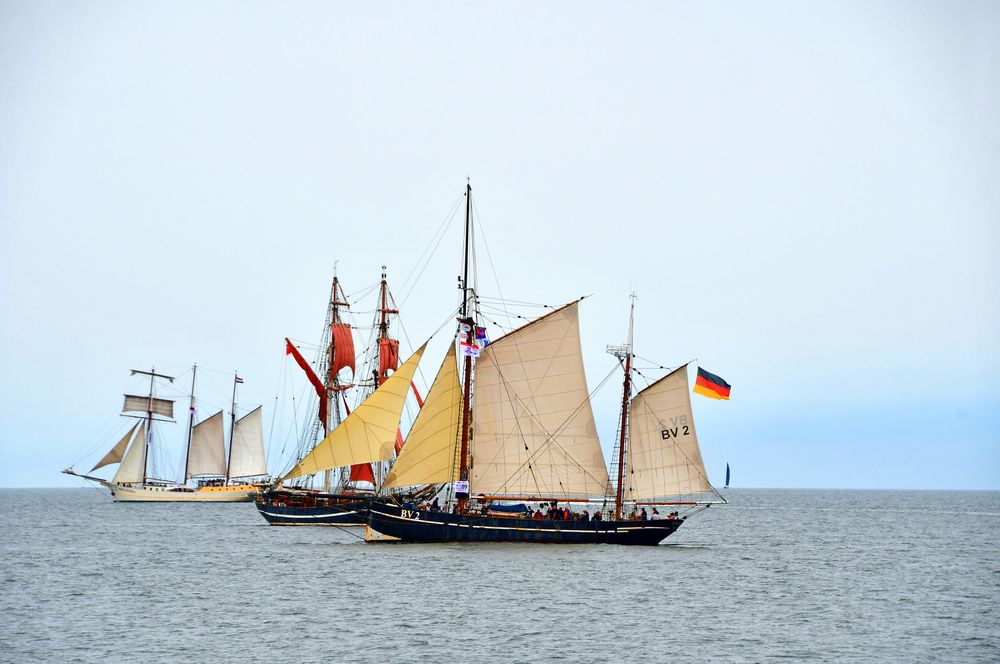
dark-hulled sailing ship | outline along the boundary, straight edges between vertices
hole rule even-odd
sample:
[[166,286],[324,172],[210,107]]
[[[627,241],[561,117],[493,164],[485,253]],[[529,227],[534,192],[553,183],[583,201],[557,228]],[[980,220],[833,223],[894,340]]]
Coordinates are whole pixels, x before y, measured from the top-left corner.
[[[323,472],[323,490],[277,484],[256,496],[255,504],[262,516],[272,525],[300,525],[363,526],[367,523],[367,504],[382,475],[381,468],[368,460],[355,463],[346,463],[341,467],[327,465],[322,469],[310,464],[302,465],[301,457],[296,467],[307,472],[288,472],[281,481],[306,478],[315,473]],[[322,345],[324,352],[317,364],[322,380],[292,342],[286,338],[286,354],[291,355],[306,375],[319,399],[317,418],[309,438],[314,441],[318,438],[316,428],[322,427],[323,437],[315,447],[321,451],[333,443],[331,436],[342,424],[341,403],[347,416],[352,415],[344,395],[346,390],[355,386],[340,379],[342,369],[350,369],[352,382],[356,377],[356,358],[351,326],[342,317],[342,312],[350,306],[338,278],[334,275]],[[370,389],[378,389],[399,366],[399,342],[390,336],[390,321],[398,312],[387,285],[386,274],[383,267],[376,311],[378,331],[376,342],[378,367],[362,383],[368,382]],[[396,453],[402,447],[403,441],[397,425],[394,446]],[[419,404],[421,398],[414,385],[410,385]],[[316,450],[306,450],[310,455]],[[336,471],[336,486],[333,476]]]
[[[686,517],[673,510],[666,518],[658,518],[656,507],[676,506],[692,512],[726,500],[709,484],[700,453],[691,409],[686,364],[632,395],[632,315],[627,345],[608,350],[618,357],[625,371],[615,482],[609,477],[596,429],[583,365],[578,318],[579,300],[566,305],[479,348],[478,299],[469,285],[469,248],[472,232],[471,188],[467,184],[463,292],[455,342],[449,349],[403,447],[382,487],[383,495],[370,503],[366,537],[368,542],[499,542],[657,544],[680,527]],[[438,484],[446,500],[443,511],[383,494],[389,489],[427,485]],[[520,506],[534,501],[547,505],[553,518],[530,518],[531,509]],[[566,505],[601,505],[596,514],[572,512]],[[647,506],[654,510],[653,519],[642,519]],[[461,378],[458,367],[458,348],[462,351]]]

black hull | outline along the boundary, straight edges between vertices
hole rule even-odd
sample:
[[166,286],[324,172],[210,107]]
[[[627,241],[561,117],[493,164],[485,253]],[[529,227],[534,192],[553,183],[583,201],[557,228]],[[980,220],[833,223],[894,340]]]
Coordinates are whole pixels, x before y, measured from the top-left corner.
[[369,499],[336,496],[325,494],[312,495],[290,494],[279,492],[267,492],[257,497],[255,504],[262,517],[271,525],[284,526],[366,526]]
[[674,519],[643,521],[561,521],[547,519],[499,518],[405,509],[397,505],[374,502],[370,504],[366,540],[434,543],[447,542],[506,542],[586,544],[656,545],[679,528],[684,520]]

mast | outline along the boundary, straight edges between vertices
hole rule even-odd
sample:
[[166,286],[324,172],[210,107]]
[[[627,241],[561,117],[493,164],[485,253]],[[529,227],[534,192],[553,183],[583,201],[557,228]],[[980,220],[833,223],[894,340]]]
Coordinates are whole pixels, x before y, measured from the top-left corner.
[[230,478],[230,469],[232,457],[236,417],[236,403],[235,399],[236,395],[236,388],[238,381],[238,372],[234,372],[233,390],[231,412],[231,423],[229,449],[227,457],[225,483],[224,485],[228,485]]
[[[472,370],[472,359],[470,355],[464,354],[464,363],[462,419],[459,476],[461,481],[468,482],[468,466],[469,434],[471,414],[470,405]],[[469,249],[471,237],[471,184],[467,180],[466,199],[465,234],[463,260],[463,277],[462,282],[463,296],[461,310],[461,323],[470,326],[470,333],[474,339],[475,331],[475,321],[469,314],[468,306],[469,294],[468,278],[469,274]],[[457,497],[457,507],[459,513],[464,513],[467,506],[469,493],[465,493],[463,497]]]
[[184,473],[182,484],[187,484],[188,478],[189,466],[195,414],[195,382],[197,366],[195,363],[192,370],[192,383],[189,414],[189,421]]
[[[332,326],[341,323],[339,310],[340,306],[350,307],[348,303],[339,299],[342,291],[336,272],[335,266],[330,303],[330,317],[329,326],[330,342],[328,354],[326,389],[327,411],[326,421],[321,422],[326,434],[340,423],[340,410],[338,397],[340,384],[335,369],[334,359],[336,352],[336,344]],[[332,470],[326,470],[323,475],[324,491],[328,493],[332,490]],[[330,421],[329,404],[334,406],[333,420],[332,424]]]
[[624,365],[625,375],[624,379],[618,457],[618,468],[615,507],[615,520],[621,520],[624,494],[624,483],[626,459],[626,449],[628,416],[631,378],[631,365],[633,338],[633,332],[635,293],[630,294],[631,301],[628,340],[624,349],[608,349],[621,358],[621,351],[624,350]]
[[147,481],[147,473],[149,450],[149,446],[148,442],[151,438],[153,417],[152,409],[153,405],[153,395],[155,371],[155,365],[150,372],[150,380],[149,397],[147,415],[148,424],[145,434],[146,438],[143,442],[144,447],[143,468],[143,486]]

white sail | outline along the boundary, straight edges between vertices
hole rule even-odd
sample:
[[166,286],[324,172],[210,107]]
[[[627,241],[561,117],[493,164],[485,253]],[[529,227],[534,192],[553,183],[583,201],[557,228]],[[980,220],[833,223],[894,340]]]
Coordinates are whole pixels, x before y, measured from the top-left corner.
[[222,476],[226,474],[226,458],[223,419],[223,413],[220,411],[194,426],[192,432],[187,467],[187,477],[194,477],[208,475]]
[[711,491],[697,440],[688,387],[687,368],[685,364],[643,390],[631,400],[628,437],[626,495],[632,500],[646,500]]
[[261,476],[267,474],[262,422],[262,407],[257,407],[254,411],[236,421],[234,427],[229,470],[229,477],[242,477]]
[[129,442],[136,429],[139,425],[139,422],[136,422],[116,445],[91,469],[91,472],[107,465],[120,462],[123,458]]
[[173,401],[148,396],[130,395],[125,394],[124,399],[123,412],[149,412],[169,418],[173,418]]
[[491,343],[483,350],[477,363],[473,413],[474,428],[471,479],[471,490],[477,494],[521,496],[583,496],[604,495],[608,485],[608,476],[590,404],[579,338],[578,303],[573,303],[551,313]]
[[144,479],[143,475],[147,443],[147,434],[146,423],[143,422],[132,442],[112,480],[116,483],[141,483]]

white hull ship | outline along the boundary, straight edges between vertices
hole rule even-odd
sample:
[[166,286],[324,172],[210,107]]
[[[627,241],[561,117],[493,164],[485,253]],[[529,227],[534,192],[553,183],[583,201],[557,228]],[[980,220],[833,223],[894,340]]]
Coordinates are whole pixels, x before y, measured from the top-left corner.
[[[153,428],[163,422],[173,422],[174,401],[153,396],[155,378],[173,381],[172,377],[152,372],[133,370],[132,374],[148,375],[150,379],[149,395],[126,395],[122,415],[139,419],[101,460],[91,469],[91,473],[103,467],[118,463],[118,469],[111,479],[78,473],[71,467],[64,470],[66,474],[97,483],[107,488],[116,502],[250,502],[265,484],[248,480],[267,477],[263,437],[262,409],[258,407],[243,417],[236,419],[236,385],[242,380],[234,376],[234,381],[229,448],[227,454],[222,410],[195,425],[194,367],[192,371],[192,391],[183,482],[178,483],[157,479],[152,475],[149,460]],[[190,478],[197,481],[197,487],[186,486]]]

